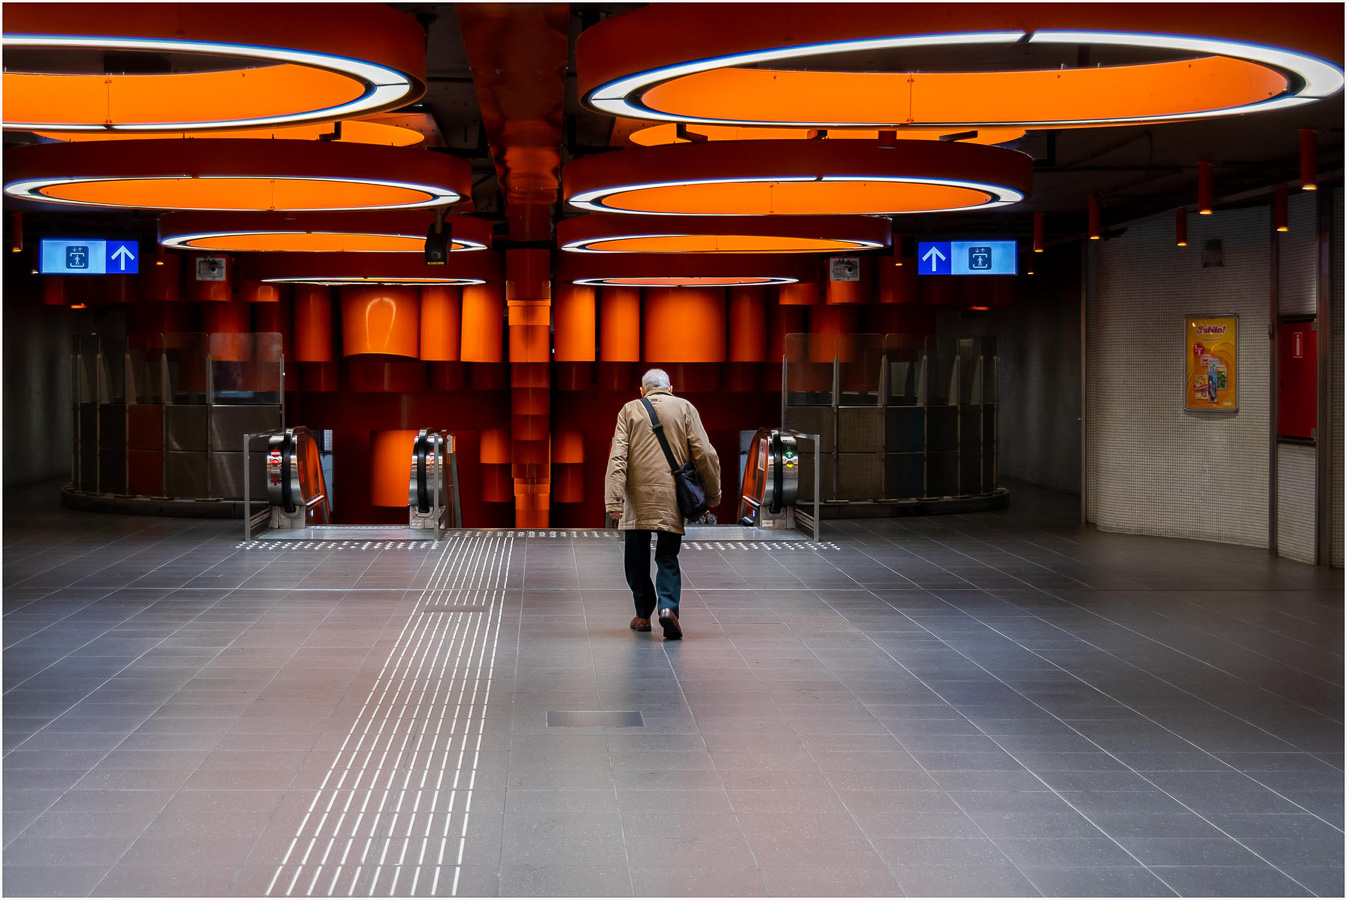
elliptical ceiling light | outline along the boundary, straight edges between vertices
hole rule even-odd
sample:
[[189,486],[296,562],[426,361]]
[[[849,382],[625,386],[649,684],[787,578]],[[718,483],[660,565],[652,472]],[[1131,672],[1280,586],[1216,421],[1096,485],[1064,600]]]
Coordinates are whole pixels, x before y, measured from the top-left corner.
[[739,141],[640,148],[581,157],[563,167],[563,191],[569,203],[578,209],[630,214],[745,216],[780,215],[887,215],[995,208],[1020,201],[1029,193],[1033,172],[1032,158],[1013,150],[956,142],[900,141],[890,148],[863,141]]
[[[1342,52],[1343,10],[1339,4],[1248,4],[1225,16],[1204,4],[871,4],[853,8],[816,4],[781,4],[769,9],[751,4],[706,5],[654,4],[602,21],[579,36],[576,49],[580,93],[587,106],[608,114],[655,120],[742,126],[819,127],[971,126],[996,125],[1036,128],[1177,121],[1287,108],[1331,96],[1343,88]],[[987,64],[970,71],[938,71],[947,58],[971,58]]]
[[[158,222],[159,241],[164,247],[226,253],[277,252],[377,252],[422,253],[435,216],[425,210],[364,213],[226,213],[180,212],[163,215]],[[492,227],[489,221],[462,216],[446,216],[444,221],[452,239],[451,252],[482,250],[490,246]]]
[[42,144],[15,148],[6,153],[4,193],[20,199],[84,206],[153,209],[259,211],[316,211],[425,208],[452,204],[467,194],[471,170],[465,160],[426,151],[332,142],[195,140],[178,140]]
[[445,266],[427,266],[420,255],[398,252],[370,252],[290,253],[253,253],[239,263],[245,279],[278,284],[359,285],[471,285],[499,279],[499,258],[493,253],[453,253]]
[[880,249],[889,243],[891,225],[886,218],[871,216],[786,216],[712,217],[619,216],[599,213],[563,220],[557,224],[558,245],[566,251],[597,253],[833,253]]
[[802,254],[670,253],[563,253],[558,261],[557,280],[582,285],[648,287],[675,287],[684,286],[715,287],[787,284],[816,277],[819,263],[816,256]]
[[380,275],[323,275],[311,273],[303,276],[262,278],[262,282],[282,284],[306,284],[326,286],[361,285],[454,286],[465,286],[485,283],[485,279],[466,277],[434,276],[411,276],[392,273]]
[[799,280],[793,277],[777,276],[632,276],[628,277],[600,277],[575,279],[573,283],[579,285],[621,287],[731,287],[764,286],[794,283]]
[[[704,141],[771,140],[803,140],[816,138],[815,130],[802,128],[747,127],[699,124],[687,129],[689,136],[680,135],[681,123],[653,123],[625,120],[636,127],[629,134],[630,143],[639,146],[654,146],[670,144],[699,143]],[[907,126],[896,129],[896,140],[941,140],[983,144],[1003,144],[1023,137],[1026,132],[1023,128],[983,127],[971,132],[952,127],[932,128],[921,126]],[[880,140],[880,130],[873,129],[837,129],[827,132],[827,139]]]
[[3,128],[32,131],[121,131],[172,132],[276,126],[345,118],[403,106],[424,94],[425,34],[414,18],[379,4],[344,5],[338,14],[326,15],[306,4],[180,3],[31,3],[6,6],[4,20]]
[[159,132],[38,132],[38,136],[64,142],[205,138],[225,139],[334,141],[340,143],[350,143],[402,147],[412,146],[423,142],[426,136],[414,128],[396,123],[408,117],[387,116],[376,119],[358,119],[243,130],[165,133]]

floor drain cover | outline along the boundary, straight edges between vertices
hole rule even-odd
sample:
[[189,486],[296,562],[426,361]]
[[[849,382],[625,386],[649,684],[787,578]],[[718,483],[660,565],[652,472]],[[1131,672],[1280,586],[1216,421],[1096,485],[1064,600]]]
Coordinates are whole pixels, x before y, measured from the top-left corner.
[[488,609],[487,605],[438,605],[423,607],[422,612],[429,613],[483,612]]
[[642,714],[638,711],[580,710],[566,710],[562,711],[547,711],[547,727],[598,727],[602,726],[623,727],[643,727]]

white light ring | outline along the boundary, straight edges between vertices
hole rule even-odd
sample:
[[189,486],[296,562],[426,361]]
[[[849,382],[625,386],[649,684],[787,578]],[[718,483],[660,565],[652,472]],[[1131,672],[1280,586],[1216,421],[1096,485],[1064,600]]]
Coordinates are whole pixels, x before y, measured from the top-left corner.
[[1297,94],[1216,110],[1126,118],[976,122],[920,122],[927,127],[988,125],[1069,127],[1073,125],[1183,120],[1233,115],[1292,107],[1330,96],[1344,89],[1343,68],[1319,57],[1264,45],[1204,38],[1136,33],[1043,30],[1030,33],[1022,31],[940,35],[830,42],[710,58],[635,74],[598,87],[585,99],[591,106],[610,114],[647,120],[740,126],[789,127],[890,127],[903,123],[767,120],[744,120],[669,114],[627,101],[627,97],[673,79],[712,70],[769,61],[864,50],[919,46],[1030,42],[1088,44],[1092,43],[1195,51],[1254,62],[1294,74],[1305,83]]
[[[237,252],[349,252],[358,253],[367,252],[420,253],[420,249],[403,251],[391,250],[313,251],[268,251],[264,250],[250,251],[215,250],[207,248],[193,247],[185,242],[206,238],[219,238],[246,235],[299,235],[308,234],[338,236],[365,236],[394,237],[425,241],[425,235],[410,235],[368,232],[341,232],[314,230],[254,230],[250,231],[226,231],[193,233],[174,235],[159,241],[160,245],[169,248],[199,252],[203,251],[228,253]],[[451,248],[450,252],[467,252],[487,249],[486,245],[480,242],[461,238],[451,238],[453,244],[458,245]]]
[[1013,43],[1024,37],[1024,32],[1016,30],[952,35],[947,34],[864,39],[828,42],[744,53],[695,61],[635,74],[596,88],[585,99],[589,105],[609,114],[648,120],[710,124],[805,127],[876,127],[894,124],[885,122],[868,123],[842,122],[747,121],[667,114],[628,102],[627,97],[660,83],[684,76],[717,69],[807,56],[906,47],[939,46],[953,43],[966,44]]
[[[641,276],[609,276],[605,277],[575,278],[572,283],[578,285],[608,287],[667,287],[672,288],[682,286],[678,285],[652,283],[646,284],[626,282],[619,284],[612,283],[611,278],[637,278]],[[713,287],[734,287],[738,286],[753,287],[796,283],[800,280],[794,277],[782,276],[743,276],[756,280],[734,284],[713,285]],[[721,276],[686,276],[691,277],[713,278]],[[679,276],[666,276],[673,279]],[[735,276],[723,276],[728,279]],[[646,276],[652,278],[660,276]]]
[[241,119],[182,122],[137,123],[121,125],[67,125],[47,123],[4,123],[5,130],[88,131],[151,131],[202,130],[302,123],[352,117],[392,106],[412,92],[413,82],[407,75],[391,68],[344,56],[261,46],[197,41],[50,35],[4,35],[0,40],[0,47],[73,48],[104,48],[200,54],[210,56],[231,56],[292,63],[345,75],[365,84],[365,90],[360,97],[337,106],[297,113]]
[[377,285],[434,286],[465,286],[485,284],[485,279],[462,277],[446,277],[442,279],[427,278],[418,280],[414,277],[383,277],[302,276],[300,277],[273,277],[259,279],[263,283],[288,284],[310,284],[328,286]]
[[[1293,73],[1304,83],[1297,93],[1235,107],[1214,110],[1125,118],[1073,120],[1077,124],[1094,124],[1173,121],[1260,112],[1302,105],[1334,95],[1344,88],[1344,70],[1333,63],[1308,54],[1295,53],[1272,46],[1196,37],[1134,33],[1042,30],[1031,34],[1028,42],[1049,43],[1087,43],[1186,50],[1254,62],[1279,70]],[[1231,47],[1242,48],[1240,53],[1228,52]]]
[[[811,250],[782,250],[774,251],[752,250],[718,251],[671,251],[643,250],[637,251],[592,249],[588,244],[611,241],[690,237],[718,237],[716,235],[678,233],[666,233],[662,234],[619,234],[578,239],[560,247],[561,251],[601,254],[652,253],[691,253],[699,255],[714,255],[720,253],[831,253],[880,249],[886,246],[881,242],[852,238],[823,238],[820,240],[830,240],[851,245],[850,246]],[[743,235],[750,237],[798,237],[790,235]]]
[[144,176],[58,176],[12,182],[5,185],[4,192],[8,195],[37,202],[96,208],[125,209],[147,209],[234,212],[265,212],[270,210],[239,210],[231,208],[129,206],[121,204],[101,203],[50,197],[36,192],[42,188],[58,184],[132,181],[236,179],[280,181],[317,181],[337,183],[352,183],[412,190],[433,195],[430,199],[409,204],[347,207],[287,208],[277,212],[332,212],[416,209],[450,205],[462,199],[462,195],[450,189],[424,184],[352,177],[262,175],[258,174],[216,174],[201,176],[175,174]]
[[864,213],[847,213],[843,215],[904,215],[989,209],[1019,202],[1026,197],[1022,192],[1007,186],[959,179],[933,178],[918,176],[824,176],[820,178],[804,176],[768,176],[755,178],[723,178],[684,180],[598,188],[579,193],[567,200],[569,204],[588,211],[609,213],[672,216],[744,216],[744,212],[722,213],[692,212],[653,212],[649,210],[634,210],[602,205],[598,201],[615,194],[644,190],[714,184],[845,182],[880,182],[900,184],[919,184],[963,188],[980,191],[990,195],[992,199],[978,205],[916,210],[882,211],[877,210]]

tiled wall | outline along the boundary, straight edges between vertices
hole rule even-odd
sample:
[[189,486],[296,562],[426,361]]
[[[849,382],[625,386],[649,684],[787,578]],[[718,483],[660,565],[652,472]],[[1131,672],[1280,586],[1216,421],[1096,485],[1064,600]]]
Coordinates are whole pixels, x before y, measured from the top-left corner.
[[1330,529],[1332,550],[1331,559],[1333,565],[1341,568],[1344,564],[1344,325],[1344,241],[1344,193],[1340,186],[1331,192],[1333,207],[1332,246],[1335,257],[1332,262],[1331,319],[1331,408],[1330,423],[1332,463],[1330,467],[1331,503]]
[[[1090,450],[1087,466],[1087,516],[1104,530],[1198,539],[1266,547],[1268,522],[1269,366],[1268,338],[1269,220],[1266,206],[1189,218],[1189,247],[1176,248],[1172,213],[1131,224],[1123,236],[1096,245],[1089,300],[1086,395]],[[1184,315],[1238,313],[1238,413],[1197,415],[1183,410]],[[1203,248],[1210,239],[1223,241],[1224,266],[1202,268]]]
[[88,321],[76,329],[77,311],[44,307],[32,297],[7,297],[4,304],[3,377],[4,487],[10,487],[69,477],[71,454],[71,339],[74,332],[91,330]]
[[1278,554],[1291,559],[1313,564],[1315,560],[1315,480],[1316,450],[1312,446],[1278,444],[1277,539]]
[[[1277,477],[1277,547],[1279,555],[1312,564],[1315,560],[1315,450],[1311,447],[1278,444]],[[1278,299],[1280,315],[1315,315],[1317,302],[1318,252],[1315,196],[1311,193],[1298,191],[1289,200],[1289,232],[1278,234]]]
[[1279,310],[1282,315],[1314,315],[1316,310],[1317,274],[1316,206],[1313,193],[1300,191],[1289,199],[1289,232],[1278,234],[1279,250]]

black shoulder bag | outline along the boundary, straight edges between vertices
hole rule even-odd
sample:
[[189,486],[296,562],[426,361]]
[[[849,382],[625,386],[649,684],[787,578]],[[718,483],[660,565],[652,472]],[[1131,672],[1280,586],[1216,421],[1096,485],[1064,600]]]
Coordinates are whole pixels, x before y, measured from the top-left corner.
[[705,491],[695,464],[691,459],[682,465],[678,465],[663,431],[663,427],[651,402],[645,398],[641,398],[651,421],[652,429],[664,453],[673,477],[678,507],[685,520],[692,522],[701,518],[708,510]]

